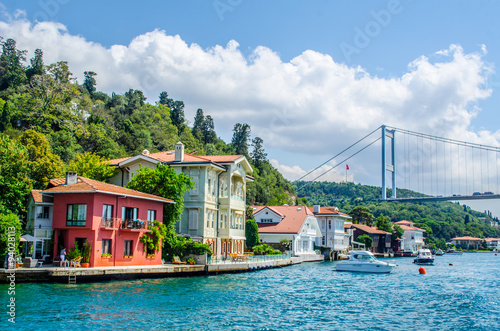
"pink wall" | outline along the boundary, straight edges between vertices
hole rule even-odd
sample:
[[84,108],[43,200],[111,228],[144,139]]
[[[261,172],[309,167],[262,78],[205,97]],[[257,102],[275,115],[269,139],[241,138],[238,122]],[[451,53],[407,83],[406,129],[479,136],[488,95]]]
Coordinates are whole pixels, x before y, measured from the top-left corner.
[[[113,218],[122,218],[122,207],[138,208],[138,219],[146,221],[148,210],[156,210],[156,219],[161,222],[163,217],[163,203],[149,200],[98,193],[77,193],[61,194],[54,194],[54,209],[53,228],[62,233],[67,250],[74,247],[75,238],[86,238],[88,243],[91,242],[92,250],[90,261],[90,266],[115,266],[138,265],[161,265],[161,252],[156,252],[154,258],[148,258],[139,239],[144,234],[148,232],[144,229],[137,230],[113,228],[109,229],[101,228],[103,204],[113,205]],[[85,227],[66,227],[67,204],[87,204],[87,219]],[[102,245],[103,239],[111,239],[111,258],[102,258]],[[133,258],[124,258],[125,240],[132,240],[132,246]],[[58,241],[57,235],[55,239],[54,256],[59,256]]]

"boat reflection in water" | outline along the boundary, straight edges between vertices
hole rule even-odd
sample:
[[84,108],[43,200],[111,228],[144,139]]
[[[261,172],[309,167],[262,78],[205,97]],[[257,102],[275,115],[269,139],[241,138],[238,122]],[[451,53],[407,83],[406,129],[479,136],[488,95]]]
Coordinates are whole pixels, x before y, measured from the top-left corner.
[[338,262],[336,266],[336,271],[362,272],[369,273],[390,273],[396,266],[396,265],[380,261],[376,259],[372,252],[364,251],[351,251],[350,253],[349,260],[345,261]]

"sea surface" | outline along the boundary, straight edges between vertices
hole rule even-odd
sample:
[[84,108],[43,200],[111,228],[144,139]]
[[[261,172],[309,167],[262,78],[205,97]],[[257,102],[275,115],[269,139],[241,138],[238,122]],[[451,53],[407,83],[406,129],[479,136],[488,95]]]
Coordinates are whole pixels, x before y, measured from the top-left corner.
[[299,330],[500,330],[500,256],[492,253],[470,253],[459,256],[446,255],[437,257],[433,266],[425,266],[427,275],[419,275],[419,266],[412,264],[413,258],[384,259],[399,265],[392,274],[366,274],[339,272],[333,270],[336,262],[316,262],[275,269],[270,269],[244,273],[197,277],[119,281],[85,284],[17,284],[16,289],[16,325],[7,323],[8,285],[0,285],[1,306],[3,310],[0,330],[111,330]]

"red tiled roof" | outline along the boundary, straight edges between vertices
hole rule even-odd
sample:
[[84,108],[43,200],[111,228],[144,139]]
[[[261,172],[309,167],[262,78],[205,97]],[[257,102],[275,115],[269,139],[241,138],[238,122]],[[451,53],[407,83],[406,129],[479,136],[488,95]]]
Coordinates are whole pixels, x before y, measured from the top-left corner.
[[377,227],[371,227],[366,225],[360,224],[352,224],[352,226],[363,231],[367,233],[376,234],[391,234],[391,233],[381,230],[377,229]]
[[66,179],[54,179],[49,182],[55,187],[44,190],[43,193],[87,192],[98,192],[116,194],[121,194],[138,198],[142,198],[162,201],[165,203],[173,203],[173,200],[141,192],[123,187],[94,180],[79,176],[78,175],[76,184],[64,185]]
[[485,238],[485,241],[490,242],[496,241],[500,241],[500,238]]
[[351,218],[351,216],[347,214],[339,212],[337,207],[320,207],[320,209],[318,213],[315,213],[313,212],[314,208],[315,207],[309,207],[307,208],[316,215],[338,215],[345,216]]
[[312,212],[309,211],[309,209],[303,206],[261,206],[256,210],[254,211],[254,215],[266,207],[280,215],[284,216],[280,223],[257,223],[259,228],[259,233],[298,233],[307,217],[308,216],[313,216]]
[[452,238],[451,241],[483,241],[483,239],[469,236],[463,236],[465,237],[460,237]]

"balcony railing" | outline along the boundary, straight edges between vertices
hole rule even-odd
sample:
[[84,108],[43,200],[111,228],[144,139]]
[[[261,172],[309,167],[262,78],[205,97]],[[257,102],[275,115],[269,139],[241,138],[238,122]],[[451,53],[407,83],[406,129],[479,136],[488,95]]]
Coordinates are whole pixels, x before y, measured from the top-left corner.
[[148,221],[136,220],[130,219],[126,219],[122,221],[120,229],[140,230],[143,229],[147,229],[147,225]]
[[101,223],[101,228],[115,229],[116,228],[120,225],[122,220],[117,218],[111,218],[103,217]]

